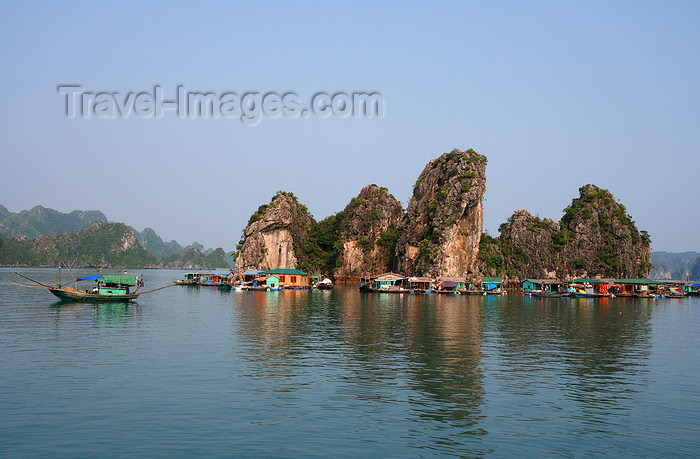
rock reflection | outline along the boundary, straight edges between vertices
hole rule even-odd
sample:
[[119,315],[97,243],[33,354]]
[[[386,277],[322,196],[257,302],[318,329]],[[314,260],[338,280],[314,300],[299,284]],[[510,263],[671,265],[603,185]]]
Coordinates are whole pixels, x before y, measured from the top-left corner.
[[424,442],[434,445],[450,444],[449,450],[455,450],[450,435],[481,435],[486,432],[479,428],[484,391],[481,369],[480,319],[481,297],[466,298],[453,296],[362,294],[352,288],[337,288],[332,291],[290,291],[259,293],[244,292],[237,300],[239,307],[238,321],[247,346],[254,350],[255,360],[254,376],[275,379],[288,390],[297,390],[300,384],[312,384],[316,387],[327,387],[331,394],[322,402],[329,407],[348,407],[363,403],[367,415],[399,405],[405,413],[402,421],[411,426],[409,436],[418,446]]
[[[532,297],[505,300],[498,311],[496,343],[499,349],[501,388],[520,399],[524,396],[535,398],[540,406],[549,405],[548,416],[569,418],[577,421],[572,429],[579,429],[580,434],[599,434],[607,429],[604,425],[616,417],[628,415],[632,407],[631,395],[645,389],[644,377],[649,356],[651,329],[651,312],[647,303],[614,299],[549,299]],[[556,410],[563,410],[562,414],[556,414]]]

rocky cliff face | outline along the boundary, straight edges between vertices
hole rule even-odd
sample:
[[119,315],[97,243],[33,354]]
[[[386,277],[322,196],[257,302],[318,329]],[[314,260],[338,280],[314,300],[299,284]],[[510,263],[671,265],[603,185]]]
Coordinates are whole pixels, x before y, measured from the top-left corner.
[[622,204],[618,203],[609,191],[592,185],[586,185],[579,189],[580,196],[574,199],[559,223],[533,216],[524,210],[517,211],[500,228],[500,237],[496,240],[485,236],[479,258],[481,262],[480,268],[483,273],[491,275],[501,275],[520,280],[527,278],[605,277],[624,278],[646,278],[651,270],[649,236],[645,231],[639,231]]
[[314,223],[305,206],[301,205],[292,193],[278,192],[272,199],[270,204],[261,206],[251,218],[245,230],[236,260],[236,271],[297,268],[298,260],[304,256],[303,248]]
[[471,149],[463,152],[456,149],[429,162],[417,180],[412,197],[399,229],[400,236],[396,248],[397,271],[407,275],[464,276],[472,273],[475,266],[483,224],[483,214],[482,201],[485,190],[485,178],[486,158]]
[[335,276],[346,277],[356,277],[388,271],[392,268],[396,243],[398,236],[397,230],[404,213],[400,202],[391,195],[386,188],[371,185],[363,188],[357,197],[352,199],[343,211],[343,215],[339,225],[340,229],[339,235],[342,246],[338,259],[339,265],[335,272]]

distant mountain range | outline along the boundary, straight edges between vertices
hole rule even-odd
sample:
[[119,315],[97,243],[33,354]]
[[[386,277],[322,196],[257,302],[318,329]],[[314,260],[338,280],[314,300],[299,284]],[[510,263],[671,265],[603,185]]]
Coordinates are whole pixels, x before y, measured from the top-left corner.
[[700,253],[692,251],[680,253],[661,252],[652,252],[651,256],[651,260],[653,267],[650,276],[651,279],[670,280],[689,280],[691,281],[700,279]]
[[[100,211],[76,211],[64,213],[41,206],[15,213],[9,211],[0,204],[0,263],[8,265],[29,265],[52,266],[59,261],[55,257],[61,256],[62,260],[67,262],[69,258],[76,258],[78,265],[149,267],[166,267],[196,269],[228,267],[232,265],[231,257],[221,249],[205,249],[203,245],[195,242],[183,248],[177,241],[164,242],[151,227],[140,232],[123,224],[98,225],[87,232],[83,231],[97,222],[108,223],[106,216]],[[132,235],[137,244],[129,249],[112,252],[107,248],[111,242],[109,234],[119,234],[122,239],[130,241],[131,235],[124,233],[124,228]],[[96,249],[101,243],[105,252],[96,257]],[[82,250],[85,245],[93,246],[91,255]],[[77,233],[73,235],[63,236],[67,233]],[[76,246],[71,241],[80,241]],[[43,257],[42,250],[48,258]]]
[[29,210],[24,210],[18,213],[13,213],[7,210],[4,206],[0,205],[0,234],[10,238],[18,238],[23,236],[29,239],[34,239],[41,235],[55,235],[67,232],[81,230],[95,221],[108,222],[106,217],[101,211],[82,211],[76,210],[67,214],[41,206],[36,206]]

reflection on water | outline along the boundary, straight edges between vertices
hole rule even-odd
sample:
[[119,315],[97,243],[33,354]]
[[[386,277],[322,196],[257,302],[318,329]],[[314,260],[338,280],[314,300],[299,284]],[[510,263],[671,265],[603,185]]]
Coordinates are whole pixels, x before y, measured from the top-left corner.
[[[665,302],[643,299],[578,299],[507,296],[478,296],[362,294],[355,288],[337,288],[331,291],[227,292],[203,288],[172,288],[139,298],[138,303],[55,303],[45,292],[9,290],[2,284],[0,327],[0,405],[9,407],[0,427],[6,434],[0,449],[20,456],[45,452],[79,455],[96,450],[125,455],[230,455],[300,455],[333,451],[338,456],[377,455],[570,455],[691,454],[700,452],[697,432],[700,392],[694,383],[699,375],[696,354],[676,355],[673,348],[696,348],[700,335],[691,325],[699,320],[700,301],[688,299]],[[676,422],[672,429],[655,426],[649,413],[674,409]],[[85,443],[66,445],[55,439],[85,431]],[[670,398],[668,386],[685,393]],[[168,271],[148,273],[157,281]],[[44,424],[30,422],[42,415]]]

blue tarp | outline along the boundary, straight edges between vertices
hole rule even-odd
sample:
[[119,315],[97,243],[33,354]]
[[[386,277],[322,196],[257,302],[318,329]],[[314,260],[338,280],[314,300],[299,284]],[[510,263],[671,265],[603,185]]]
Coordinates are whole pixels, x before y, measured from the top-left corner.
[[486,290],[489,291],[496,289],[499,287],[500,287],[500,285],[495,283],[487,283],[486,286]]
[[231,271],[211,271],[210,274],[214,275],[225,276],[231,274]]
[[82,278],[78,278],[75,280],[80,281],[84,281],[97,280],[102,278],[102,275],[94,275],[94,276]]
[[242,274],[248,276],[253,275],[257,275],[262,271],[246,271]]

